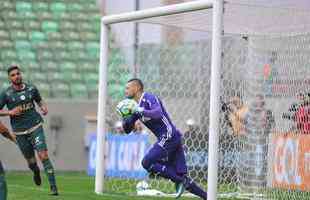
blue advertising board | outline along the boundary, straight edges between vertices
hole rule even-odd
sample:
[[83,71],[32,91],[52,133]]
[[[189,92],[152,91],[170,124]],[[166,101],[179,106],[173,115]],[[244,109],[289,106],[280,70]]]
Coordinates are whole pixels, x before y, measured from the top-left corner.
[[[123,135],[111,134],[110,133],[106,135],[106,143],[105,150],[106,154],[105,165],[105,175],[108,177],[131,178],[142,179],[147,176],[147,172],[142,168],[141,162],[149,147],[148,135],[138,134]],[[89,155],[88,168],[88,175],[93,176],[95,175],[96,161],[96,134],[92,134],[90,137]]]

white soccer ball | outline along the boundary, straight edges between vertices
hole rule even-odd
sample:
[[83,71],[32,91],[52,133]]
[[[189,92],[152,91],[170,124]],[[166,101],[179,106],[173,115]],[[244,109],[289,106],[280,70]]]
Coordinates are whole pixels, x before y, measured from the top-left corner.
[[146,181],[142,180],[144,181],[139,181],[136,186],[136,190],[138,191],[142,191],[148,189],[149,189],[149,185]]
[[132,115],[135,108],[136,108],[137,104],[135,100],[131,99],[125,99],[121,101],[120,101],[116,107],[116,109],[119,115],[124,118],[125,117]]

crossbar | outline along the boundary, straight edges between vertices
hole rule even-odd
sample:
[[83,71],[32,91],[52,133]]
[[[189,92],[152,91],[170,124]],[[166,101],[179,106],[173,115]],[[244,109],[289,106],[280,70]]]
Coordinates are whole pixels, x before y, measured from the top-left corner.
[[155,17],[165,16],[174,14],[178,14],[186,12],[194,11],[212,8],[213,6],[213,1],[215,0],[202,0],[198,1],[188,2],[176,4],[147,9],[137,11],[127,12],[126,13],[110,15],[102,17],[101,22],[106,25],[117,23],[133,21],[138,20]]

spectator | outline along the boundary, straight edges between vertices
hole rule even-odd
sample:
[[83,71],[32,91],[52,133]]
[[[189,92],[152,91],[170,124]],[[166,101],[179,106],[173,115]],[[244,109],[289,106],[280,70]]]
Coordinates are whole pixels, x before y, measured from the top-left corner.
[[245,133],[244,121],[245,117],[248,112],[248,107],[244,104],[239,96],[234,96],[236,97],[232,97],[230,101],[227,103],[223,103],[222,108],[222,110],[225,114],[225,118],[228,123],[228,124],[232,129],[233,133],[235,136],[244,135]]
[[295,122],[295,125],[293,129],[295,129],[300,133],[305,134],[309,134],[310,132],[310,94],[308,93],[298,93],[296,97],[298,101],[297,102],[292,104],[289,109],[287,113],[283,113],[283,114],[282,118],[291,120]]
[[141,122],[140,121],[136,121],[135,123],[135,127],[133,131],[134,133],[143,135],[147,135],[148,134],[145,128]]
[[116,123],[115,121],[114,128],[114,133],[119,134],[123,134],[124,132],[123,128],[122,123],[121,121],[117,121]]

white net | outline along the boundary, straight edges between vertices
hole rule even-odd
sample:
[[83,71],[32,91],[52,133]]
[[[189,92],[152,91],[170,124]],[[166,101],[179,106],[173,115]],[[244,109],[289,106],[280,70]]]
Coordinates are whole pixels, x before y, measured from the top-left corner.
[[[281,8],[239,4],[226,4],[227,14],[242,8],[253,9],[255,13],[264,12],[266,18],[257,25],[250,25],[239,33],[223,35],[223,56],[221,72],[221,85],[220,96],[221,102],[218,186],[220,197],[226,197],[270,199],[309,199],[310,171],[308,166],[310,161],[308,142],[310,138],[307,134],[310,129],[308,122],[309,81],[310,69],[309,65],[310,39],[307,26],[297,26],[291,31],[294,24],[285,32],[281,32],[288,16],[304,16],[306,12]],[[189,176],[205,189],[207,184],[210,82],[211,46],[211,38],[207,26],[199,27],[202,17],[209,15],[211,11],[200,11],[171,16],[152,18],[142,22],[117,24],[110,27],[110,34],[113,39],[109,50],[108,83],[108,113],[106,119],[110,132],[116,132],[113,126],[118,119],[114,107],[123,97],[123,92],[126,81],[132,77],[141,78],[145,85],[146,91],[152,92],[161,98],[173,121],[183,134]],[[108,137],[108,164],[105,182],[105,191],[115,191],[133,194],[136,192],[136,184],[142,179],[147,180],[151,188],[170,193],[174,192],[174,184],[158,177],[150,180],[145,172],[137,173],[142,169],[140,162],[147,148],[137,148],[129,153],[123,147],[121,152],[112,148]],[[270,25],[270,19],[281,19],[281,15],[287,16],[276,26]],[[134,156],[127,163],[116,161],[130,155]],[[236,30],[232,26],[228,24],[228,30]],[[123,168],[121,164],[130,165],[130,166]],[[154,138],[150,137],[149,141],[153,142]],[[113,159],[114,152],[118,155]]]

